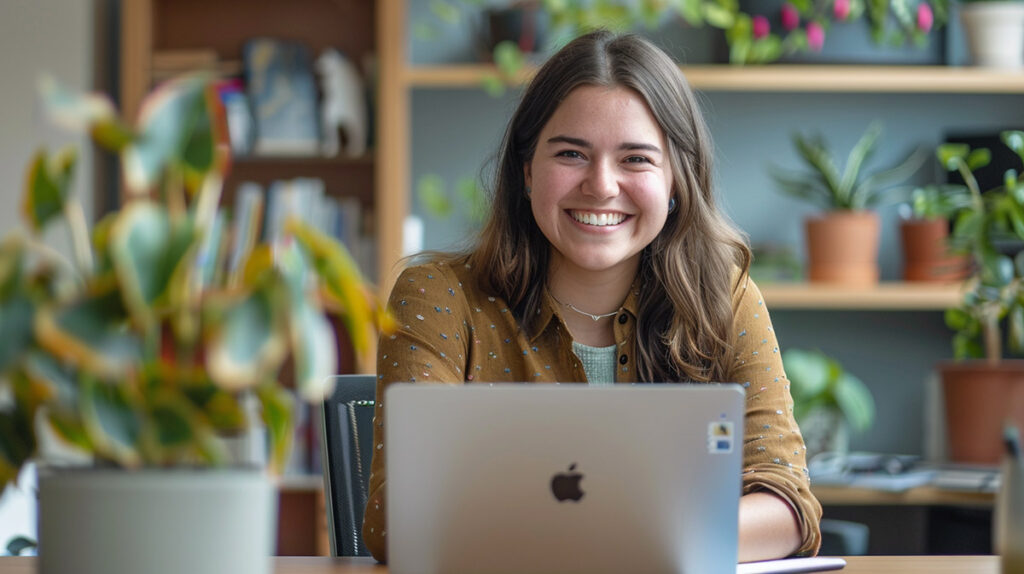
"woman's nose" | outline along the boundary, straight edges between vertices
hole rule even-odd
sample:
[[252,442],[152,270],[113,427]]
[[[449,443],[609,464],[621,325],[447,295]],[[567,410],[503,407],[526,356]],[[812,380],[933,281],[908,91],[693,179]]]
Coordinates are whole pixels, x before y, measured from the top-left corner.
[[604,199],[612,197],[618,194],[619,188],[615,170],[613,166],[604,161],[597,161],[592,163],[583,186],[584,193],[593,197],[600,199]]

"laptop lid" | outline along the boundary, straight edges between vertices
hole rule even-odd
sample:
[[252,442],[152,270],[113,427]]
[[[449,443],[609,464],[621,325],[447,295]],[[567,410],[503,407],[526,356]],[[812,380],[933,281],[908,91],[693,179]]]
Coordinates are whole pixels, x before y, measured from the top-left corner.
[[395,574],[445,572],[497,574],[530,572],[575,573],[676,572],[707,574],[733,574],[736,570],[744,401],[744,391],[736,385],[617,385],[609,387],[578,385],[422,385],[396,384],[389,387],[386,397],[388,550],[390,571]]

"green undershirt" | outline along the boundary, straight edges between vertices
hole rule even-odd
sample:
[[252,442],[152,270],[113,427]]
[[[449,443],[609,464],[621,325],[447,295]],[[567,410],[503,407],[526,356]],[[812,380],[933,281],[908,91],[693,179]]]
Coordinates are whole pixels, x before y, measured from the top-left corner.
[[610,385],[614,383],[615,375],[616,345],[612,345],[605,347],[594,347],[575,342],[572,343],[574,353],[579,357],[590,385]]

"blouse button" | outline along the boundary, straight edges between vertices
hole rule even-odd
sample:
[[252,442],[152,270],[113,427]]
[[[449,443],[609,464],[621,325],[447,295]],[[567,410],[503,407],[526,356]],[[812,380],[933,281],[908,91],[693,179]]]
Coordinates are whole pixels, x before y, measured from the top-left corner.
[[618,318],[618,322],[621,324],[625,324],[628,320],[628,316],[624,313],[620,314]]
[[619,363],[624,365],[628,362],[628,358],[626,354],[624,354],[619,357]]

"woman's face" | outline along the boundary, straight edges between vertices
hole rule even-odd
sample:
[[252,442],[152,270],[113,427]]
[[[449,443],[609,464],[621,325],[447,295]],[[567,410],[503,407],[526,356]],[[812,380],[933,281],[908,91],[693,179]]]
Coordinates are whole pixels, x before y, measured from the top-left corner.
[[573,90],[557,109],[541,131],[533,159],[524,166],[526,183],[532,190],[530,197],[533,216],[552,247],[552,263],[557,269],[589,271],[620,270],[634,274],[642,251],[658,234],[666,222],[672,177],[664,135],[641,96],[633,90],[619,87],[582,86]]

